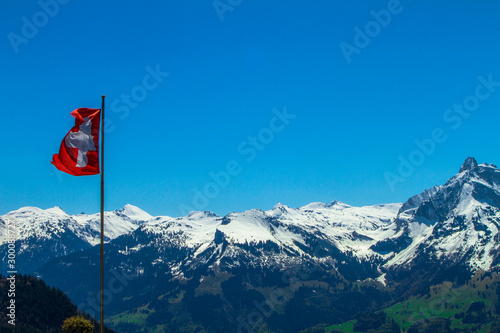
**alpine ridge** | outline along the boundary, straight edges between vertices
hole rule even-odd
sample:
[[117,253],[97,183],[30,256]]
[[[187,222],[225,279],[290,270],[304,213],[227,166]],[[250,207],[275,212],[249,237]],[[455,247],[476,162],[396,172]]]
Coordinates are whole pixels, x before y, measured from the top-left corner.
[[[100,214],[85,215],[87,214],[72,215],[66,214],[61,208],[57,207],[44,210],[34,207],[24,207],[14,211],[10,212],[0,217],[0,247],[4,263],[7,255],[6,244],[6,227],[8,222],[15,227],[16,235],[17,260],[16,264],[18,271],[26,273],[32,273],[43,264],[57,257],[85,250],[100,242]],[[122,209],[111,212],[105,212],[105,240],[109,241],[119,236],[131,232],[153,217],[138,208],[131,205],[125,205]]]
[[[222,217],[210,212],[192,212],[187,216],[176,218],[164,216],[154,217],[131,205],[105,214],[105,233],[107,242],[119,244],[117,253],[140,257],[142,252],[155,253],[144,266],[165,264],[175,274],[184,274],[199,267],[225,269],[231,269],[241,266],[275,266],[306,260],[343,272],[343,266],[359,266],[355,275],[358,279],[375,278],[383,271],[402,267],[409,270],[420,257],[463,264],[473,271],[480,269],[487,270],[499,262],[497,241],[498,237],[500,198],[500,171],[492,164],[478,164],[474,158],[468,157],[460,168],[458,173],[441,186],[435,186],[412,197],[402,204],[385,204],[362,207],[353,207],[338,201],[330,203],[312,203],[299,208],[292,208],[280,203],[268,211],[255,209]],[[99,214],[87,215],[68,215],[57,207],[45,210],[32,207],[25,207],[0,217],[0,236],[4,234],[5,219],[15,220],[18,233],[19,255],[50,252],[25,267],[34,270],[53,258],[88,249],[99,242]],[[175,259],[164,255],[165,249],[174,249],[186,254]]]
[[[175,299],[187,306],[203,295],[222,295],[228,302],[232,296],[224,294],[224,288],[236,288],[241,295],[252,290],[262,292],[283,287],[282,275],[290,269],[307,269],[311,271],[300,278],[304,286],[317,285],[330,286],[325,290],[349,290],[353,283],[362,283],[375,289],[370,305],[376,304],[383,293],[398,291],[399,295],[410,295],[428,290],[429,286],[448,281],[461,284],[478,271],[496,271],[500,260],[500,170],[493,164],[478,164],[474,158],[468,157],[455,175],[444,184],[431,187],[401,203],[354,207],[338,201],[327,203],[316,202],[297,208],[278,203],[268,211],[256,209],[219,216],[209,211],[193,212],[184,217],[152,216],[128,204],[123,209],[106,213],[107,243],[105,247],[106,265],[113,273],[107,276],[128,276],[127,288],[111,305],[111,313],[120,313],[141,307],[158,298]],[[18,231],[19,262],[24,262],[25,273],[35,272],[49,284],[61,288],[77,305],[86,307],[93,290],[99,290],[97,279],[99,268],[98,228],[99,215],[68,215],[58,208],[44,210],[26,207],[0,217],[0,232],[4,233],[5,220],[15,220]],[[170,311],[186,311],[167,301],[162,306]],[[235,312],[243,305],[230,304]],[[369,306],[359,302],[358,308]]]

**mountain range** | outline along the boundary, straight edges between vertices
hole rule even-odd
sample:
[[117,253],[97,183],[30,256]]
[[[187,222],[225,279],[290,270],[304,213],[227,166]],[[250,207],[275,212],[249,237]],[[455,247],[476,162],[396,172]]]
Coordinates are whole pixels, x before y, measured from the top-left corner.
[[[108,323],[119,332],[138,332],[137,322],[128,319],[140,313],[140,325],[145,333],[163,327],[210,331],[243,330],[298,331],[322,322],[340,322],[361,311],[374,310],[396,299],[427,292],[431,286],[448,280],[456,284],[465,283],[476,271],[496,271],[500,258],[499,232],[500,220],[500,170],[493,164],[478,164],[474,158],[468,157],[458,172],[443,185],[433,187],[400,203],[355,207],[336,201],[329,203],[312,203],[295,209],[279,203],[267,212],[257,209],[220,216],[208,211],[193,212],[183,217],[152,216],[132,205],[105,214],[105,265],[108,269],[107,284],[122,280],[119,288],[109,288]],[[99,287],[99,215],[68,215],[58,207],[45,210],[32,207],[25,207],[0,217],[0,238],[5,240],[5,224],[14,222],[18,232],[16,243],[18,270],[27,273],[35,273],[50,285],[58,286],[81,308],[92,314],[90,299],[94,299]],[[314,320],[294,318],[294,314],[315,309]],[[259,322],[244,320],[259,308]],[[306,301],[312,297],[325,302],[321,308]],[[7,254],[6,242],[0,243],[1,253]],[[208,315],[199,309],[204,305],[211,307]]]
[[[57,207],[44,210],[36,207],[24,207],[0,216],[0,248],[2,252],[2,261],[6,263],[7,249],[7,224],[13,225],[16,232],[16,270],[25,273],[31,273],[43,264],[55,258],[88,249],[100,242],[100,214],[86,215],[87,214],[72,215],[66,214],[61,208]],[[120,210],[105,213],[105,240],[109,241],[132,231],[152,218],[150,215],[131,205],[127,205]],[[0,273],[6,274],[6,264]]]

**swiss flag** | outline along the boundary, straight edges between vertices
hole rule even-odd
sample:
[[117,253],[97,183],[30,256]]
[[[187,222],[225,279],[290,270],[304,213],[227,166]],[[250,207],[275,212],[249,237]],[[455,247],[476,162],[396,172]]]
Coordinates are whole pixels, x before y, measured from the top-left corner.
[[100,109],[80,108],[70,112],[75,119],[75,125],[66,135],[62,141],[59,152],[59,154],[54,154],[52,163],[57,169],[75,176],[95,175],[100,173],[99,162],[99,145]]

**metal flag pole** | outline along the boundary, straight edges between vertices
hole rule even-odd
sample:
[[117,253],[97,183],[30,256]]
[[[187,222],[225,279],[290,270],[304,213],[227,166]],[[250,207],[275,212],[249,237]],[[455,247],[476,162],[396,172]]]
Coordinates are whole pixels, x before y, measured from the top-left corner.
[[103,249],[104,243],[104,138],[105,102],[105,95],[102,95],[101,119],[101,155],[100,159],[101,177],[101,200],[100,205],[101,231],[100,254],[100,333],[104,333],[104,324],[103,303],[104,281],[104,253]]

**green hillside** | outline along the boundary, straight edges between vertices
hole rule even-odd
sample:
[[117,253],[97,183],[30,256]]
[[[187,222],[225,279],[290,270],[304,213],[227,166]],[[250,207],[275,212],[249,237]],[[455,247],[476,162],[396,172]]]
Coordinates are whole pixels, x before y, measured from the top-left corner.
[[[324,328],[320,327],[311,328],[302,332],[368,332],[372,333],[381,332],[393,332],[386,328],[388,322],[395,322],[402,332],[414,333],[421,332],[500,332],[497,328],[497,322],[500,322],[500,277],[499,273],[484,272],[480,271],[475,274],[465,285],[457,286],[450,282],[446,282],[431,287],[427,294],[408,298],[382,310],[381,312],[361,315],[357,319],[338,325],[331,325]],[[384,322],[380,325],[380,320],[376,320],[377,316],[386,318]]]

